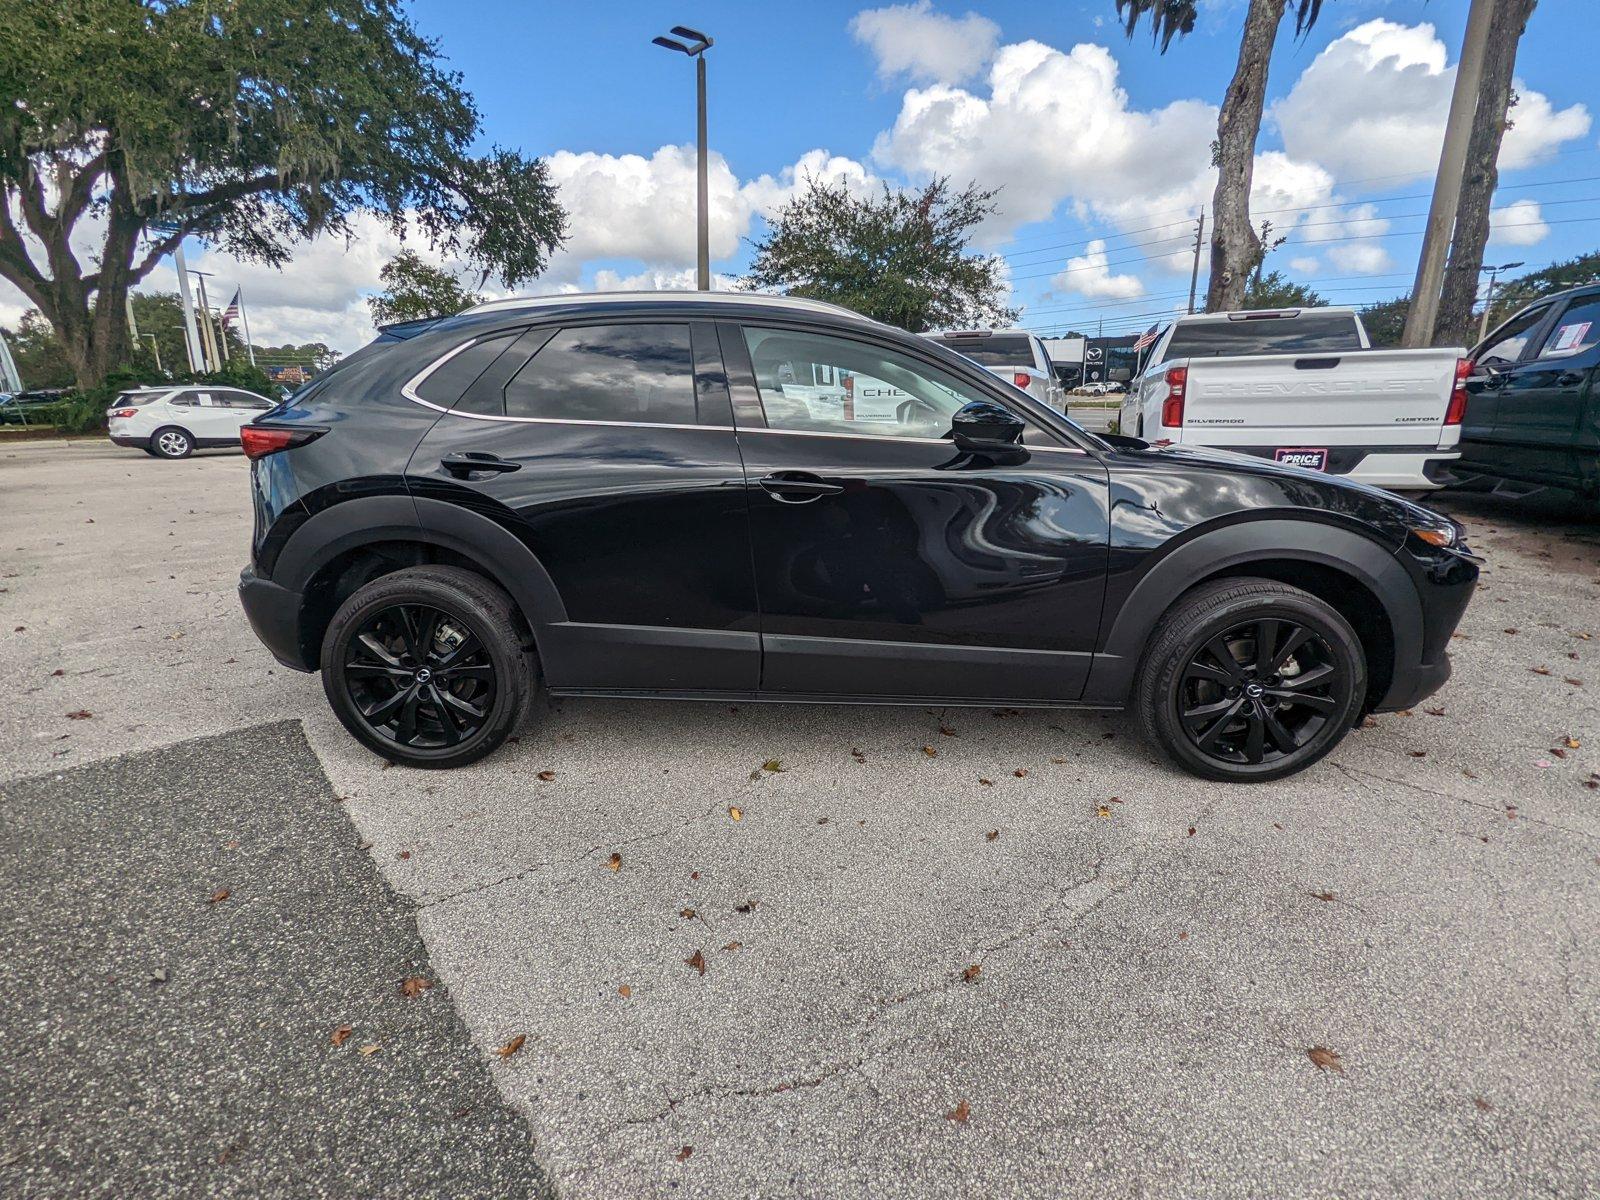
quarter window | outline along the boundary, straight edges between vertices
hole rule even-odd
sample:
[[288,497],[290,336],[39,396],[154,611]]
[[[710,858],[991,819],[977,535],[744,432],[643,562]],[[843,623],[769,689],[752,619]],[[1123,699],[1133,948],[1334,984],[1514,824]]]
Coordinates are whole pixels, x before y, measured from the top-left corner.
[[692,353],[689,326],[670,324],[622,324],[564,328],[551,337],[505,386],[505,415],[512,417],[691,425],[697,423]]
[[500,354],[509,346],[512,332],[500,336],[485,338],[471,344],[438,363],[413,390],[422,400],[449,409]]
[[847,339],[798,332],[750,327],[744,332],[768,425],[772,429],[895,437],[943,438],[950,433],[952,414],[971,401],[986,398],[943,371],[900,353]]

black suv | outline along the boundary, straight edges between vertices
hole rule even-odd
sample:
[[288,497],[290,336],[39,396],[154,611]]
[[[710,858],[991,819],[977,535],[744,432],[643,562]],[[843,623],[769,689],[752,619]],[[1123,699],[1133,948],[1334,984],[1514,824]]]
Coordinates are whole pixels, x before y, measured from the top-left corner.
[[331,706],[357,739],[393,761],[432,768],[464,764],[492,751],[524,719],[542,686],[557,695],[845,703],[1132,706],[1146,735],[1189,771],[1220,780],[1269,780],[1299,770],[1327,753],[1365,713],[1410,707],[1448,678],[1447,644],[1479,573],[1451,520],[1363,485],[1246,457],[1095,436],[944,346],[816,301],[678,292],[495,302],[450,318],[395,327],[242,432],[252,462],[256,536],[240,594],[255,631],[284,665],[321,673]]

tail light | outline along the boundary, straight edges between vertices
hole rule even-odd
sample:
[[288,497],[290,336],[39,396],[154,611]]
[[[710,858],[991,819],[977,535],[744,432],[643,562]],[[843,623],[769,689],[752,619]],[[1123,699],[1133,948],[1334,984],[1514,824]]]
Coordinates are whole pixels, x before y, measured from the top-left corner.
[[1443,423],[1447,426],[1460,425],[1463,420],[1468,397],[1467,388],[1467,381],[1473,370],[1473,361],[1468,358],[1459,358],[1456,364],[1454,382]]
[[1023,372],[1016,372],[1013,376],[1013,381],[1015,386],[1026,391],[1031,382],[1031,376]]
[[1172,367],[1166,371],[1165,376],[1168,392],[1162,408],[1161,424],[1165,427],[1180,427],[1183,423],[1187,372],[1185,367]]
[[328,431],[323,427],[282,427],[245,425],[240,428],[241,445],[247,457],[253,460],[275,453],[307,444]]
[[107,414],[108,418],[130,418],[137,415],[138,409],[129,407],[131,408],[121,408],[108,410]]

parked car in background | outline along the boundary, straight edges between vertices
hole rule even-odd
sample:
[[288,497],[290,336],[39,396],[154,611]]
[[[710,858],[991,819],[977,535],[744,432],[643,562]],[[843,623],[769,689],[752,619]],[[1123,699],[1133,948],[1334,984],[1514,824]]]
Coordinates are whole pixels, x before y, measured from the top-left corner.
[[1064,394],[1042,339],[1024,329],[949,331],[924,335],[971,359],[987,370],[1027,392],[1037,400],[1059,411],[1064,411]]
[[240,446],[240,428],[276,405],[275,401],[241,389],[203,385],[137,388],[125,390],[106,412],[109,438],[115,445],[139,448],[156,457],[180,460],[199,448]]
[[1147,441],[1228,449],[1393,490],[1430,491],[1450,481],[1450,465],[1457,460],[1468,364],[1464,349],[1373,350],[1357,312],[1346,307],[1233,312],[1179,317],[1157,341],[1139,378],[1130,386],[1120,413],[1120,431]]
[[41,423],[45,415],[44,410],[58,402],[65,394],[63,389],[32,389],[0,396],[0,425],[18,425],[23,426]]
[[[1387,493],[1265,461],[1095,436],[936,341],[819,302],[735,293],[673,293],[508,300],[390,330],[242,433],[252,477],[256,528],[239,594],[253,629],[282,664],[320,674],[331,708],[356,740],[393,761],[422,768],[462,766],[494,750],[535,710],[540,689],[559,695],[795,702],[1133,707],[1146,736],[1189,772],[1234,782],[1276,779],[1315,763],[1369,712],[1408,708],[1446,681],[1450,638],[1479,574],[1454,522]],[[790,386],[844,373],[906,395],[892,420],[820,410]]]
[[1600,500],[1600,284],[1564,292],[1529,305],[1499,327],[1471,352],[1472,372],[1466,382],[1468,396],[1462,430],[1460,475],[1570,490],[1591,500]]

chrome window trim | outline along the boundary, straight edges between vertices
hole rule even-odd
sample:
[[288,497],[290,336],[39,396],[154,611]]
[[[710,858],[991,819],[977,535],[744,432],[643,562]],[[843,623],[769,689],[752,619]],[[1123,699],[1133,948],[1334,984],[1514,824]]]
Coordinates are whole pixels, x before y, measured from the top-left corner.
[[[414,390],[451,359],[487,337],[479,337],[464,342],[439,357],[401,386],[401,394],[411,402],[445,415],[472,420],[507,423],[735,432],[739,434],[775,434],[793,436],[947,445],[952,443],[946,438],[911,438],[880,434],[798,430],[764,427],[736,427],[731,425],[679,424],[570,418],[540,418],[458,412],[420,397]],[[1029,451],[1086,455],[1087,451],[1078,448],[1022,445],[1021,448]]]

